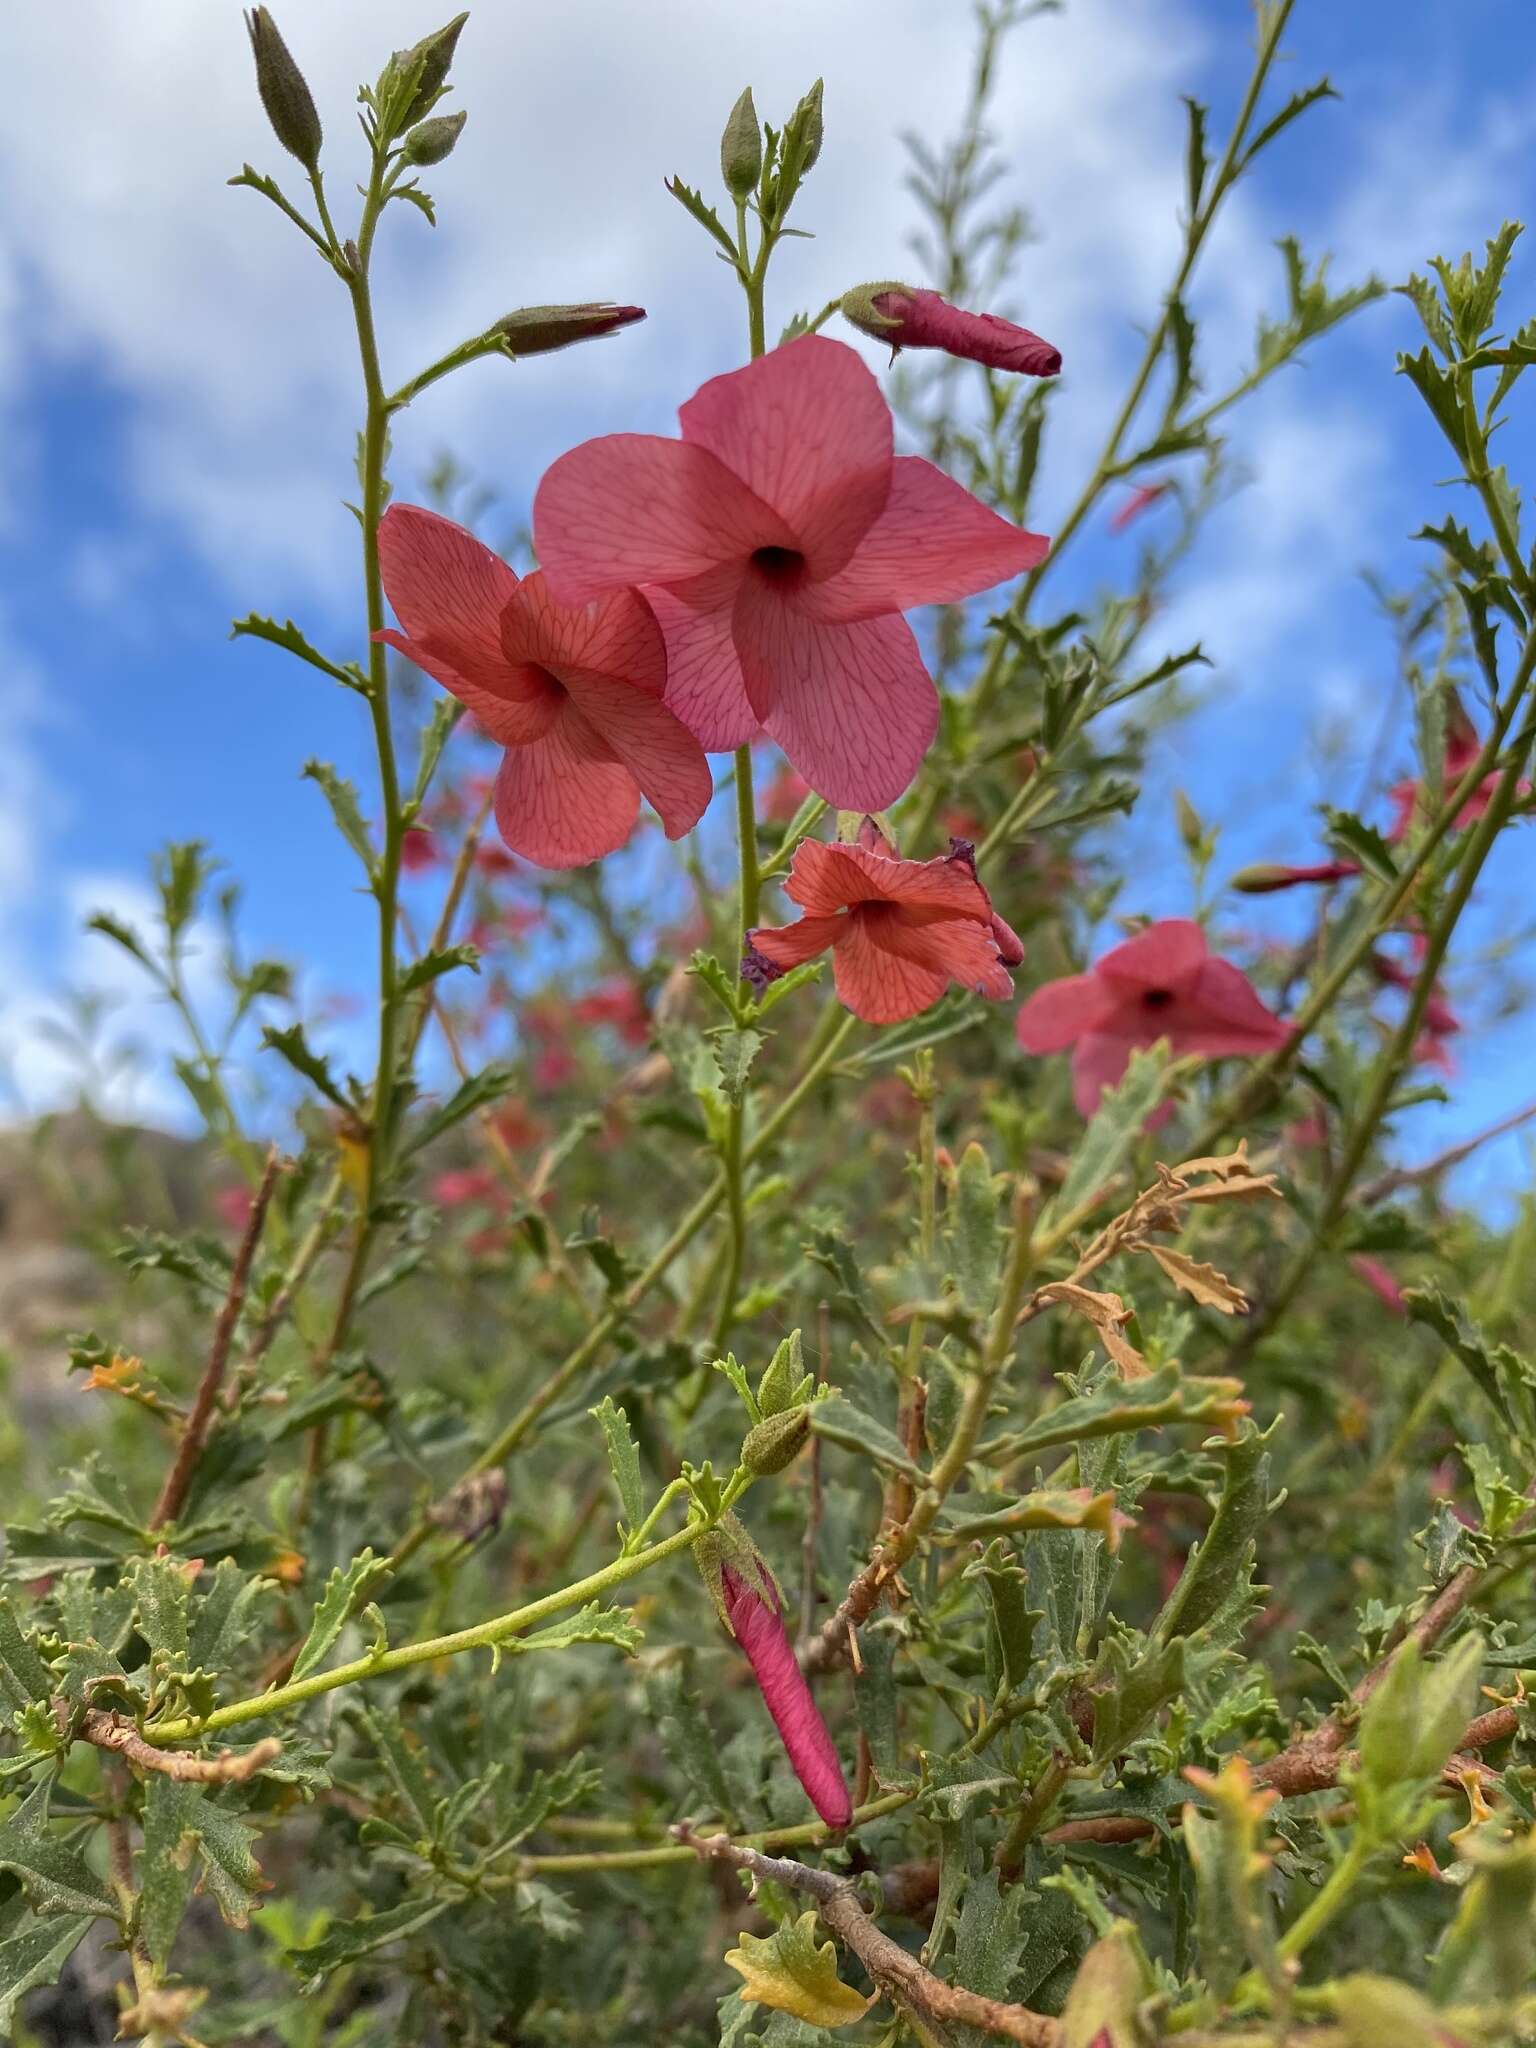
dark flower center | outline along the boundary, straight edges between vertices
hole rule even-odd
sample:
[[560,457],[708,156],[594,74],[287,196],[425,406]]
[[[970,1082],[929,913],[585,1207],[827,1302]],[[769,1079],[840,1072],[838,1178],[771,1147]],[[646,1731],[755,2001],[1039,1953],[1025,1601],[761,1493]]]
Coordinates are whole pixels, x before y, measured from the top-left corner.
[[1148,1010],[1161,1010],[1173,1003],[1174,997],[1172,990],[1163,988],[1153,988],[1142,992],[1141,1005]]
[[563,700],[570,694],[565,685],[557,675],[540,663],[526,663],[525,669],[530,678],[535,681],[541,693],[548,698]]
[[786,585],[798,580],[805,565],[803,556],[798,550],[774,545],[758,547],[751,556],[752,566],[766,582],[777,585]]

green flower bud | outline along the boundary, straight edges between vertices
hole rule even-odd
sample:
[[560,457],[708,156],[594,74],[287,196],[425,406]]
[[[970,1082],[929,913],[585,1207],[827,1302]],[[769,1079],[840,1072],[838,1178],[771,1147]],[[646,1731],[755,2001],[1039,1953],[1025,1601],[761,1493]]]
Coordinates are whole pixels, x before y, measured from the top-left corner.
[[744,200],[755,190],[762,167],[762,134],[750,86],[741,95],[730,113],[722,135],[720,155],[722,175],[727,190],[734,200]]
[[807,1397],[801,1333],[798,1329],[781,1341],[759,1382],[756,1399],[759,1414],[765,1419],[804,1402]]
[[517,357],[548,352],[588,339],[597,338],[646,317],[643,308],[591,302],[581,304],[531,307],[516,310],[495,323],[490,332],[499,336],[505,353]]
[[442,28],[421,40],[407,51],[396,54],[392,64],[399,73],[408,73],[420,62],[415,93],[399,122],[400,129],[408,129],[429,112],[434,101],[446,82],[460,34],[468,17],[467,12],[461,12]]
[[903,324],[900,318],[881,309],[877,302],[885,294],[895,294],[909,299],[914,289],[898,281],[886,280],[856,286],[844,294],[840,302],[840,310],[844,318],[861,331],[878,340],[884,340],[892,330],[899,329]]
[[321,123],[311,92],[266,7],[257,6],[245,18],[254,58],[259,95],[274,133],[281,146],[311,172],[317,169],[323,136]]
[[799,102],[791,121],[802,128],[804,153],[798,168],[802,177],[809,173],[819,158],[824,138],[823,107],[823,80],[817,79],[810,90]]
[[417,125],[406,137],[403,147],[403,157],[408,164],[418,167],[431,166],[443,161],[454,149],[467,119],[467,112],[461,110],[453,114],[431,117]]
[[798,1454],[810,1434],[809,1409],[803,1406],[768,1417],[749,1431],[742,1445],[741,1462],[758,1477],[770,1476],[784,1470]]

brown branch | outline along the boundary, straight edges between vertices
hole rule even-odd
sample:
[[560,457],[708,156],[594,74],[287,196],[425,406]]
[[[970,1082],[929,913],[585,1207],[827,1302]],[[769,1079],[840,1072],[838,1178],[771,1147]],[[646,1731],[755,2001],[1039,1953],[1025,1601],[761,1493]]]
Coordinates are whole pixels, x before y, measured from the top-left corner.
[[1359,1199],[1363,1204],[1372,1205],[1404,1187],[1429,1181],[1463,1161],[1485,1144],[1536,1118],[1536,1103],[1532,1103],[1417,1166],[1392,1169],[1360,1190]]
[[1062,2037],[1059,2022],[1026,2007],[994,2000],[937,1978],[900,1945],[874,1927],[855,1886],[849,1880],[790,1859],[771,1857],[718,1836],[697,1838],[685,1824],[672,1829],[674,1836],[705,1860],[724,1863],[813,1896],[825,1925],[856,1955],[883,1994],[897,2006],[938,2023],[952,2022],[981,2028],[998,2038],[1022,2044],[1022,2048],[1060,2048]]
[[265,1738],[243,1752],[223,1751],[216,1757],[201,1757],[172,1749],[157,1748],[145,1740],[130,1716],[92,1708],[85,1713],[78,1731],[81,1738],[104,1750],[118,1754],[136,1766],[185,1782],[214,1785],[244,1782],[261,1771],[281,1753],[281,1743],[275,1738]]
[[283,1161],[275,1145],[269,1151],[234,1260],[227,1294],[216,1325],[209,1356],[176,1452],[148,1525],[153,1531],[176,1519],[183,1506],[201,1453],[224,1375],[269,1202]]

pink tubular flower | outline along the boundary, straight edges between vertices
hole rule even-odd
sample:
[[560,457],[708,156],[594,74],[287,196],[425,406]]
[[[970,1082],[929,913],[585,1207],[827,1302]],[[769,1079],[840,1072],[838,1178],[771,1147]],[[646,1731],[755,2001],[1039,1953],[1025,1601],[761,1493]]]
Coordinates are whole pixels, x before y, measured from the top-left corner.
[[722,1566],[720,1589],[730,1627],[747,1658],[795,1773],[824,1824],[835,1829],[847,1828],[852,1818],[851,1800],[836,1749],[799,1666],[776,1600],[749,1584],[727,1563]]
[[861,285],[843,296],[840,309],[851,324],[897,351],[904,348],[930,348],[995,369],[1043,378],[1058,375],[1063,360],[1058,349],[1027,329],[993,314],[962,311],[931,289],[914,288],[897,282]]
[[1109,522],[1110,530],[1116,533],[1122,532],[1145,511],[1171,489],[1171,485],[1165,481],[1135,486],[1112,515]]
[[1160,921],[1110,951],[1087,973],[1062,978],[1038,988],[1021,1007],[1017,1022],[1018,1042],[1027,1053],[1047,1054],[1073,1047],[1074,1100],[1084,1117],[1094,1114],[1103,1092],[1123,1078],[1132,1049],[1166,1039],[1175,1055],[1250,1056],[1278,1048],[1288,1040],[1288,1028],[1266,1008],[1241,970],[1209,954],[1205,934],[1193,920],[1173,919]]
[[970,843],[956,840],[949,855],[926,861],[903,860],[867,818],[856,843],[831,845],[807,839],[796,849],[785,891],[807,914],[791,926],[749,932],[745,971],[761,984],[831,948],[838,999],[865,1022],[888,1023],[911,1017],[934,1005],[953,982],[1000,1001],[1013,993],[1010,969],[1023,959],[1023,945],[998,915],[978,878]]
[[462,527],[422,508],[396,504],[386,513],[378,533],[384,587],[404,632],[382,630],[376,637],[398,649],[460,699],[505,752],[495,783],[495,816],[503,839],[513,851],[546,868],[582,866],[620,847],[634,827],[642,792],[659,811],[669,837],[678,838],[697,822],[713,793],[708,765],[696,741],[662,701],[666,677],[665,647],[651,614],[633,591],[614,590],[596,604],[574,609],[555,602],[541,574],[522,579]]
[[939,699],[902,611],[927,603],[959,601],[1039,563],[1049,542],[1008,524],[925,459],[894,456],[892,415],[873,375],[851,347],[819,336],[803,336],[706,385],[680,410],[681,440],[626,433],[590,440],[556,460],[537,489],[534,540],[553,594],[572,606],[640,585],[667,638],[667,703],[709,751],[730,750],[764,728],[817,793],[839,808],[878,811],[904,792],[936,731]]
[[1367,1254],[1352,1254],[1348,1262],[1355,1275],[1372,1290],[1388,1309],[1400,1316],[1406,1314],[1401,1287],[1389,1269],[1377,1259]]

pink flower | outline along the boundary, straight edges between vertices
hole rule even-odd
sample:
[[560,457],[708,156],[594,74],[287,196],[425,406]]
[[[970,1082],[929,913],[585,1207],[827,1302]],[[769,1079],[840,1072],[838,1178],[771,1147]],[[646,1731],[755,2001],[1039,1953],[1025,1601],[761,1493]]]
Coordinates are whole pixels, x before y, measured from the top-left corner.
[[1388,1268],[1375,1258],[1365,1254],[1350,1255],[1348,1263],[1358,1278],[1362,1280],[1394,1314],[1406,1315],[1401,1287]]
[[213,1197],[213,1206],[221,1222],[232,1231],[243,1232],[248,1221],[252,1202],[251,1190],[243,1186],[231,1186],[220,1189]]
[[599,984],[572,1005],[571,1014],[579,1021],[590,1024],[605,1024],[614,1029],[623,1042],[632,1046],[646,1044],[651,1034],[651,1016],[642,996],[629,981],[611,977]]
[[505,1206],[505,1194],[491,1173],[483,1169],[445,1170],[436,1176],[431,1185],[432,1199],[442,1207],[451,1208],[477,1204],[486,1204],[496,1207]]
[[840,309],[851,324],[897,351],[903,348],[931,348],[999,370],[1039,377],[1057,376],[1063,363],[1059,350],[1029,330],[991,313],[973,313],[957,308],[935,291],[891,282],[858,287],[844,295]]
[[926,861],[902,860],[867,818],[857,844],[830,844],[808,839],[797,848],[785,889],[807,914],[790,927],[749,932],[746,971],[761,984],[831,948],[837,994],[846,1008],[870,1023],[888,1023],[913,1016],[935,1004],[953,982],[1000,1001],[1012,994],[1011,968],[1024,958],[1016,934],[993,912],[990,898],[978,880],[973,851],[967,842],[953,841],[950,855]]
[[1123,1078],[1132,1049],[1166,1039],[1175,1055],[1196,1054],[1213,1057],[1262,1054],[1286,1043],[1288,1028],[1266,1008],[1241,970],[1209,954],[1205,934],[1193,920],[1173,919],[1158,922],[1110,951],[1087,973],[1062,978],[1038,988],[1021,1007],[1017,1023],[1018,1042],[1027,1053],[1047,1054],[1073,1047],[1074,1100],[1084,1117],[1094,1114],[1103,1092]]
[[509,852],[503,847],[487,842],[477,847],[474,859],[475,868],[482,874],[493,876],[506,876],[516,872],[516,864]]
[[[1434,1037],[1452,1036],[1463,1028],[1459,1019],[1451,1009],[1442,992],[1435,986],[1426,1001],[1422,1020],[1426,1033]],[[1417,976],[1409,967],[1385,954],[1375,953],[1370,956],[1369,965],[1380,983],[1411,995],[1417,984]],[[1422,951],[1422,944],[1416,944],[1416,951]]]
[[402,837],[400,856],[400,866],[403,872],[411,873],[423,871],[433,866],[440,857],[432,832],[420,827],[407,828]]
[[546,868],[581,866],[619,848],[634,828],[642,792],[660,812],[669,837],[679,837],[698,822],[713,790],[702,749],[662,701],[666,678],[665,647],[651,614],[634,592],[615,589],[595,604],[572,609],[555,601],[540,573],[522,580],[465,529],[422,508],[396,504],[385,515],[378,534],[385,591],[404,631],[382,630],[376,637],[401,651],[458,697],[505,752],[495,783],[495,815],[502,837],[513,851]]
[[539,485],[534,508],[535,543],[553,593],[572,606],[639,584],[666,634],[668,704],[709,751],[731,750],[764,727],[815,791],[840,809],[880,810],[905,791],[936,731],[939,700],[903,611],[925,603],[959,601],[1039,563],[1049,544],[1001,519],[925,459],[894,456],[891,412],[871,372],[851,348],[823,337],[806,335],[703,387],[680,411],[682,439],[616,434],[587,442],[556,460]]
[[835,1830],[848,1827],[852,1817],[851,1800],[836,1750],[797,1661],[776,1601],[751,1586],[727,1563],[721,1567],[721,1593],[732,1632],[747,1658],[796,1774],[822,1821]]
[[1109,519],[1110,530],[1117,533],[1123,531],[1146,510],[1169,491],[1171,485],[1166,481],[1135,486]]
[[[1454,700],[1450,704],[1442,776],[1442,794],[1449,795],[1479,757],[1483,744],[1461,704]],[[1407,779],[1394,785],[1388,794],[1395,810],[1386,835],[1391,842],[1403,840],[1412,826],[1422,798],[1429,800],[1418,780]],[[1481,819],[1488,809],[1499,780],[1498,771],[1491,771],[1471,792],[1454,821],[1455,829],[1462,830]],[[1531,783],[1522,780],[1517,789],[1522,798],[1530,793]]]

